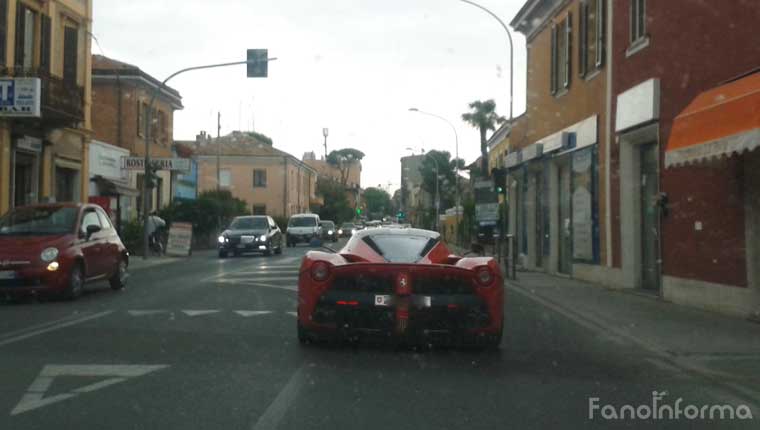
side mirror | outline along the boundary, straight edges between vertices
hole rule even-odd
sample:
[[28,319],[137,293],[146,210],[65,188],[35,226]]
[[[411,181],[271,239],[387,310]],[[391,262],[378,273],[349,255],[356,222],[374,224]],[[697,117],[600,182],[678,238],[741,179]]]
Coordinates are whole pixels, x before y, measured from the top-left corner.
[[88,225],[86,231],[86,239],[88,239],[89,240],[92,235],[101,231],[102,230],[100,226],[94,225]]

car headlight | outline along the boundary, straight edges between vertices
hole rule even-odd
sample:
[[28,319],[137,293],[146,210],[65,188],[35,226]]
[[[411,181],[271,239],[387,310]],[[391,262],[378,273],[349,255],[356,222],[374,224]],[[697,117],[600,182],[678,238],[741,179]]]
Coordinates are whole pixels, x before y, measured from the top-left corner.
[[42,251],[40,257],[43,262],[51,262],[57,258],[59,254],[59,250],[56,248],[52,247],[46,249]]
[[343,230],[341,229],[342,230],[338,230],[338,234],[341,235],[343,234]]
[[219,236],[218,238],[218,242],[221,244],[225,243],[227,239],[226,238],[225,236]]
[[328,235],[333,235],[334,233],[334,231],[333,230],[329,230],[328,233]]
[[268,238],[267,235],[262,235],[259,237],[259,241],[263,242],[267,241]]
[[351,232],[352,235],[356,234],[356,229],[352,229]]

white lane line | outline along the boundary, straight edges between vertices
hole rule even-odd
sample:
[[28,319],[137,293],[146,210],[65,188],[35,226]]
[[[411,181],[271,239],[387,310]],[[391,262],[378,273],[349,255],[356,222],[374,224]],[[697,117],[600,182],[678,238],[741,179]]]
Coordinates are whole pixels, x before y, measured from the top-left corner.
[[[297,286],[291,285],[275,285],[257,282],[252,280],[234,281],[236,280],[221,280],[216,282],[217,284],[222,285],[235,285],[242,286],[257,287],[277,289],[291,291],[297,291]],[[290,278],[286,279],[295,283],[298,280]],[[273,279],[266,279],[266,281],[270,281]]]
[[302,365],[291,377],[288,382],[252,427],[252,430],[277,429],[284,416],[287,411],[293,404],[299,393],[305,384],[304,368]]
[[243,317],[247,317],[263,315],[272,314],[272,311],[255,311],[239,310],[237,311],[233,311],[237,314]]
[[32,331],[24,334],[0,341],[0,347],[17,342],[36,336],[68,327],[85,322],[106,316],[112,313],[114,311],[105,311],[91,315],[90,315],[66,322],[50,327]]
[[297,312],[293,311],[287,311],[286,313],[294,317],[297,317]]
[[0,339],[9,337],[25,333],[29,331],[46,327],[58,324],[72,319],[82,315],[75,314],[71,314],[63,318],[49,321],[37,324],[20,329],[5,333],[0,334]]
[[220,310],[182,310],[181,312],[190,317],[201,316],[213,314],[221,312]]
[[235,272],[233,276],[239,276],[258,275],[260,276],[270,274],[274,275],[289,274],[298,274],[301,272],[297,269],[287,270],[273,270],[255,271],[239,272]]
[[128,313],[131,316],[139,317],[140,316],[148,316],[160,314],[166,314],[170,312],[167,310],[129,310]]

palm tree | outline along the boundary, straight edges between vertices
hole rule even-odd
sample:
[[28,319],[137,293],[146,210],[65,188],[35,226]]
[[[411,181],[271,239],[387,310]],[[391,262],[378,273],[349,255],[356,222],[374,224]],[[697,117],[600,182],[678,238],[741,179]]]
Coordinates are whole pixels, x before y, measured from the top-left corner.
[[470,112],[461,115],[463,120],[479,130],[480,134],[481,148],[482,172],[483,177],[489,177],[488,157],[487,140],[486,136],[488,131],[495,131],[497,126],[502,124],[507,120],[503,117],[498,115],[495,111],[496,105],[494,99],[490,99],[485,101],[475,101],[469,104]]

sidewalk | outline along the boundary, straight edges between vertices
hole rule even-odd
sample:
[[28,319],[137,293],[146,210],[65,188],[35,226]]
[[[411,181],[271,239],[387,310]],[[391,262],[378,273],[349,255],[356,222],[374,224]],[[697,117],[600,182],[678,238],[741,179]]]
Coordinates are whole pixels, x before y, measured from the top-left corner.
[[601,334],[614,341],[638,346],[655,355],[660,361],[676,370],[699,374],[720,383],[730,385],[736,390],[760,400],[760,324],[667,302],[658,297],[633,290],[610,289],[582,281],[535,272],[518,271],[516,281],[505,280],[507,301],[512,294],[521,294],[566,317],[580,325]]
[[195,257],[209,255],[212,253],[216,253],[216,251],[201,250],[199,251],[194,251],[190,257],[153,256],[151,255],[146,261],[142,256],[134,255],[130,255],[129,262],[129,270],[132,271],[145,269],[153,267],[160,266],[177,262],[186,261]]

